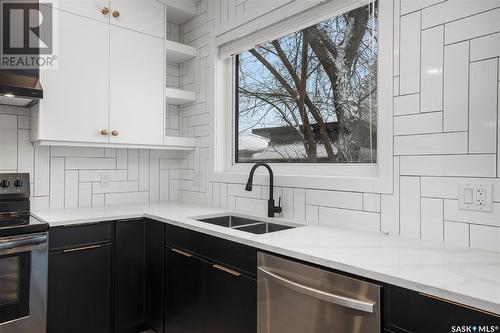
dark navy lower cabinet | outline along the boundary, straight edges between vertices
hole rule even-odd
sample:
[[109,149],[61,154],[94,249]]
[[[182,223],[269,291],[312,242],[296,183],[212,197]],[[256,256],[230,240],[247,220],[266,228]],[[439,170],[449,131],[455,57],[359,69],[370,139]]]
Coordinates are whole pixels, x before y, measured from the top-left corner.
[[419,333],[462,332],[500,332],[496,327],[500,327],[500,316],[491,314],[423,294],[410,290],[389,285],[384,285],[384,325],[386,332],[401,333],[406,332]]
[[178,227],[168,225],[166,233],[167,246],[166,251],[166,290],[165,333],[255,333],[257,324],[256,306],[257,288],[255,277],[252,273],[256,271],[256,249],[251,247]]
[[135,220],[121,221],[116,223],[115,249],[116,253],[115,260],[115,331],[121,331],[135,327],[144,323],[145,319],[146,275],[146,235],[145,222],[143,219]]
[[[231,241],[156,221],[143,219],[129,221],[107,222],[51,228],[49,233],[48,333],[134,333],[149,328],[159,333],[255,333],[257,325],[257,285],[256,281],[257,249]],[[382,331],[386,333],[414,333],[471,332],[500,333],[500,316],[478,310],[410,290],[382,283],[383,296]]]
[[107,333],[112,331],[113,256],[112,229],[112,224],[91,224],[83,226],[53,228],[49,232],[49,265],[48,298],[47,329],[48,333]]

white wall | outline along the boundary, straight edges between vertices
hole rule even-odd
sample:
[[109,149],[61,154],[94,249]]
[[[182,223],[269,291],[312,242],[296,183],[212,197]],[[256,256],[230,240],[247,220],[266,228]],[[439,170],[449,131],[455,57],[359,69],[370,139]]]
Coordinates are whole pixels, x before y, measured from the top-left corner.
[[[163,201],[178,198],[178,183],[185,178],[187,163],[182,152],[149,150],[64,147],[33,147],[30,141],[30,113],[29,109],[0,106],[0,172],[30,172],[32,209],[85,207],[115,204]],[[109,186],[105,187],[101,186],[101,175],[108,175],[110,180]]]
[[[377,230],[409,237],[500,251],[500,169],[498,109],[500,70],[500,1],[484,0],[467,1],[451,0],[395,0],[395,36],[394,97],[394,147],[395,187],[392,195],[281,187],[275,188],[275,197],[283,196],[283,216],[310,224],[345,225],[362,229]],[[204,202],[211,206],[234,208],[263,216],[266,212],[268,189],[264,186],[254,186],[253,192],[245,192],[243,184],[215,183],[208,181],[208,167],[211,162],[211,136],[209,123],[212,106],[211,99],[207,99],[207,79],[211,74],[211,55],[214,28],[242,16],[249,10],[258,10],[260,0],[200,0],[198,8],[199,16],[180,27],[182,41],[198,48],[198,59],[181,66],[180,84],[198,92],[198,102],[180,109],[181,133],[198,138],[199,148],[188,156],[188,167],[194,170],[192,178],[181,183],[181,196],[185,201]],[[494,213],[461,211],[457,209],[457,183],[470,181],[494,183]]]

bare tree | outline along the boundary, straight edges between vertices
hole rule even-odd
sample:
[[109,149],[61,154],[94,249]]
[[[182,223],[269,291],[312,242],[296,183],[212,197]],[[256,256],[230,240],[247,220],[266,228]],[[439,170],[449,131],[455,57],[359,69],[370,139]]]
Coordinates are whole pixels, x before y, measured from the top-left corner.
[[[305,150],[307,161],[318,161],[318,144],[321,143],[324,147],[328,160],[341,162],[358,161],[363,139],[360,129],[361,122],[373,123],[375,117],[372,111],[376,102],[376,7],[369,5],[349,12],[279,39],[274,40],[250,51],[244,60],[249,69],[263,68],[265,71],[240,70],[239,94],[244,98],[240,100],[240,114],[254,120],[257,112],[259,120],[249,125],[263,127],[269,124],[281,123],[293,128]],[[336,136],[332,134],[326,123],[336,121]]]

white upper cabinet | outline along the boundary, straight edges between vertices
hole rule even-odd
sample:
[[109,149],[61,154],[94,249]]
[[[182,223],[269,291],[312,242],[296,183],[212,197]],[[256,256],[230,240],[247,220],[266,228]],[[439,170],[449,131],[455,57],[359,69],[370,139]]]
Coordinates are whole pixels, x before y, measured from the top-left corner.
[[109,22],[110,13],[110,9],[109,0],[59,0],[54,2],[53,3],[53,7],[59,9],[82,16],[98,20],[104,22]]
[[165,36],[165,6],[163,2],[155,0],[110,0],[110,6],[111,10],[110,15],[110,23],[114,25],[148,34],[162,38]]
[[100,134],[101,130],[108,130],[109,86],[109,25],[66,12],[57,13],[60,27],[58,37],[59,46],[57,50],[58,62],[56,68],[43,69],[39,75],[44,89],[44,97],[37,106],[38,110],[33,113],[34,125],[33,140],[83,141],[88,142],[108,142],[108,137]]
[[163,144],[164,122],[164,99],[163,95],[165,83],[164,64],[164,41],[161,39],[118,27],[111,26],[110,41],[110,143]]

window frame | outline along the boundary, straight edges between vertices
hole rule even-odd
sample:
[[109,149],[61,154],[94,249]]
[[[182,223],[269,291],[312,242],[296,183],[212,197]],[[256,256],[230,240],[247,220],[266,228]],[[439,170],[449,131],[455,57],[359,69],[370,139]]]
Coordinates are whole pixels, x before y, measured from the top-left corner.
[[[379,32],[377,86],[377,162],[373,164],[363,163],[269,163],[275,172],[275,185],[279,186],[384,193],[393,193],[393,61],[394,37],[394,5],[392,0],[378,0],[378,20]],[[236,118],[236,84],[237,75],[234,57],[227,58],[214,56],[214,74],[215,84],[213,89],[215,97],[213,113],[213,153],[214,159],[210,173],[210,181],[245,184],[253,162],[236,162],[237,137]],[[338,8],[333,0],[297,14],[307,17],[300,22],[308,22],[306,27],[367,4],[372,1],[352,1],[348,8]],[[258,172],[254,180],[258,184],[266,185],[268,181],[264,172]],[[277,37],[270,32],[270,38]],[[283,32],[282,36],[290,32]],[[303,27],[297,27],[296,31]]]

